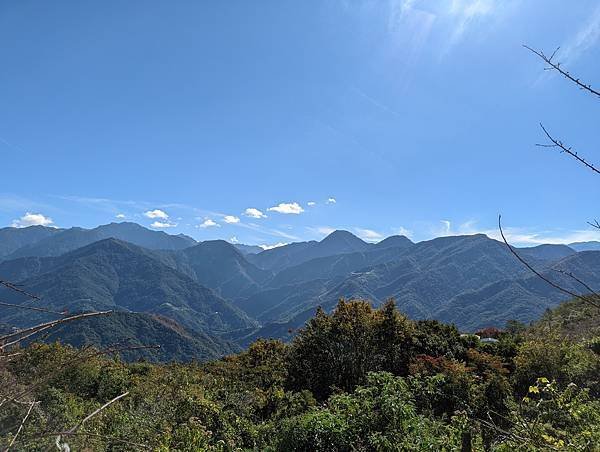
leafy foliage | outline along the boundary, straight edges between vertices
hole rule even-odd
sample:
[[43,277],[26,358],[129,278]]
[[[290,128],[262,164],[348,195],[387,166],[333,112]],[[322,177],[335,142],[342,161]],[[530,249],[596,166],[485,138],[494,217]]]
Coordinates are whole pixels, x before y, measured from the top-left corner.
[[[412,322],[398,312],[391,300],[378,310],[359,300],[341,301],[331,315],[319,312],[289,345],[275,340],[258,340],[245,351],[207,364],[154,364],[147,362],[128,363],[91,348],[75,348],[58,344],[32,344],[1,362],[0,445],[5,447],[13,440],[17,426],[27,418],[13,448],[20,450],[46,450],[58,440],[75,450],[133,450],[147,448],[160,451],[237,450],[290,451],[525,450],[558,450],[591,451],[600,448],[600,404],[597,391],[600,360],[589,340],[573,341],[556,330],[537,335],[544,321],[527,330],[497,331],[498,343],[484,344],[471,337],[461,337],[454,327],[433,322]],[[85,417],[121,394],[128,394],[95,414],[74,435],[68,432]]]

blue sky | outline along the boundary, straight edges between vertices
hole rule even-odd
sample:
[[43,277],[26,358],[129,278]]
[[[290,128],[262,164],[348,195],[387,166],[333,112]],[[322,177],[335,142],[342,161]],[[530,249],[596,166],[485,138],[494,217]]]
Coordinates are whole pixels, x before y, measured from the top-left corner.
[[534,147],[544,139],[538,124],[541,120],[551,131],[593,161],[600,162],[599,102],[554,74],[543,71],[543,63],[520,46],[526,44],[549,51],[561,45],[558,57],[573,73],[600,86],[600,6],[599,2],[458,0],[197,2],[25,1],[0,3],[0,150],[3,169],[0,190],[0,222],[1,226],[36,224],[89,227],[126,219],[172,233],[186,233],[200,240],[217,238],[264,245],[319,238],[335,228],[344,228],[370,240],[401,232],[418,241],[440,235],[481,232],[493,235],[500,212],[514,242],[521,244],[599,239],[585,223],[598,215],[599,177],[554,151]]

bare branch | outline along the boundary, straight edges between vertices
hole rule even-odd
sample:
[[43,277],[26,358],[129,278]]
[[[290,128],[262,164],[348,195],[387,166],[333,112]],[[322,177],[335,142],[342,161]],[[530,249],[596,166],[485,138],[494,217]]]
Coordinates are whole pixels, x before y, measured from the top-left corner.
[[579,299],[595,307],[600,309],[600,304],[597,304],[595,300],[592,298],[578,294],[562,287],[550,280],[535,269],[520,256],[508,242],[504,234],[501,223],[501,215],[499,215],[498,221],[498,225],[502,239],[512,254],[532,272],[544,281],[556,289],[575,298]]
[[98,312],[92,312],[84,313],[64,318],[41,324],[0,337],[0,342],[4,342],[11,339],[18,338],[14,341],[0,345],[0,350],[3,350],[7,347],[15,344],[27,337],[39,332],[56,326],[65,323],[85,318],[110,314],[114,311],[100,311]]
[[594,220],[590,222],[587,223],[591,226],[595,228],[600,230],[600,222],[598,220]]
[[562,152],[566,153],[581,163],[585,166],[593,171],[598,174],[600,174],[600,170],[590,163],[585,160],[584,158],[580,157],[576,151],[573,151],[571,147],[567,147],[562,141],[555,139],[547,130],[541,122],[540,125],[545,134],[552,143],[553,144],[537,144],[537,146],[542,147],[560,148]]
[[37,329],[36,329],[10,342],[0,345],[0,351],[4,351],[4,349],[17,344],[22,341],[38,333],[51,328],[52,326],[53,325],[48,325]]
[[563,270],[558,269],[554,269],[554,272],[555,271],[569,277],[574,280],[580,284],[587,290],[592,294],[599,300],[600,300],[600,294],[599,294],[587,284],[583,281],[571,273]]
[[112,404],[129,394],[129,391],[128,391],[116,397],[109,401],[93,412],[87,416],[76,425],[66,432],[68,434],[72,434],[78,431],[81,426],[90,419],[105,409]]
[[575,77],[561,67],[561,63],[552,61],[555,55],[559,48],[554,51],[551,56],[548,57],[544,52],[540,50],[536,50],[526,45],[522,46],[542,59],[548,65],[547,70],[555,70],[567,79],[573,82],[582,89],[587,91],[596,96],[600,97],[600,92],[592,88],[591,85],[581,82],[580,79]]
[[0,285],[4,286],[9,289],[22,294],[28,297],[34,299],[39,300],[42,299],[38,296],[34,294],[32,294],[24,290],[19,288],[16,284],[6,281],[2,280],[0,280]]
[[36,404],[40,402],[31,402],[29,408],[20,425],[15,435],[8,446],[5,450],[5,452],[8,452],[15,442],[17,438],[22,430],[24,426],[24,425],[31,413],[31,412]]
[[21,305],[8,303],[0,301],[0,306],[11,307],[19,309],[31,310],[41,312],[49,313],[64,316],[66,315],[66,311],[60,312],[47,309],[30,306]]

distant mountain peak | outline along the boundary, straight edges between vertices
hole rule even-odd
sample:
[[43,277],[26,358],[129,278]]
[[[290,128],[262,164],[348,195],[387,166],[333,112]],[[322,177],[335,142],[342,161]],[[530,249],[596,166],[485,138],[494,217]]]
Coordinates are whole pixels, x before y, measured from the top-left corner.
[[338,229],[339,230],[335,230],[329,234],[323,239],[322,238],[321,242],[337,238],[348,237],[352,237],[356,239],[360,240],[357,236],[346,230]]
[[224,240],[218,239],[214,240],[209,240],[200,242],[188,249],[189,253],[194,254],[202,253],[203,254],[208,254],[221,257],[233,257],[240,260],[245,260],[243,253],[230,243]]
[[341,243],[346,243],[367,244],[363,240],[358,237],[350,232],[345,230],[336,230],[332,232],[319,242],[320,244]]
[[570,243],[568,246],[576,251],[596,251],[600,250],[600,241],[588,241],[584,242],[578,242]]
[[386,238],[375,244],[375,247],[380,248],[402,247],[406,247],[415,244],[409,238],[403,235],[394,235]]

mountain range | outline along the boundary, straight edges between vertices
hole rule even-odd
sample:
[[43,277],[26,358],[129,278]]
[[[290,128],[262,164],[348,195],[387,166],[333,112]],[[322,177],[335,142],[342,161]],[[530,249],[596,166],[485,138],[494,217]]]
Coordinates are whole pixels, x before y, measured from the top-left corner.
[[[41,307],[54,312],[77,312],[93,310],[114,310],[114,315],[62,326],[47,337],[78,345],[88,342],[101,346],[128,338],[136,345],[165,342],[159,352],[149,350],[125,356],[159,360],[204,360],[230,353],[260,337],[287,338],[313,315],[318,306],[330,311],[340,298],[364,298],[378,306],[392,296],[401,311],[413,318],[431,318],[454,323],[465,332],[488,326],[503,326],[507,320],[533,321],[549,308],[568,298],[534,275],[515,258],[505,245],[482,234],[446,237],[415,243],[403,236],[392,236],[378,243],[368,243],[346,231],[335,231],[320,241],[299,242],[267,250],[218,240],[197,242],[190,237],[149,230],[136,223],[110,223],[93,229],[73,228],[63,230],[39,226],[0,229],[0,279],[15,282],[41,297],[40,301],[25,300],[22,295],[0,288],[0,301]],[[595,289],[600,288],[600,251],[591,242],[572,245],[542,245],[518,250],[519,254],[550,279],[575,292],[588,290],[568,275],[572,273]],[[0,323],[18,328],[55,318],[53,313],[18,309],[0,306]]]

